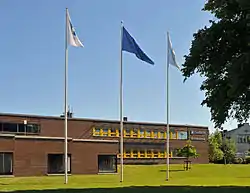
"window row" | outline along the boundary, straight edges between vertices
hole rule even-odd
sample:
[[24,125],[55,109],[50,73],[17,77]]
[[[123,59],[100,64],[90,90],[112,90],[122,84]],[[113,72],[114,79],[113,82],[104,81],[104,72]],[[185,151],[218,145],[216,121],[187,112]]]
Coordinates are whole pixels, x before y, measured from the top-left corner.
[[[97,155],[98,172],[101,173],[116,173],[117,171],[117,156],[115,155]],[[65,170],[64,167],[64,155],[62,154],[48,154],[48,164],[47,162],[48,168],[48,174],[63,174]],[[71,154],[68,154],[68,173],[71,173],[72,166],[71,161]]]
[[[125,150],[123,156],[123,158],[141,158],[147,158],[152,159],[152,158],[156,159],[167,158],[167,152],[162,150]],[[178,157],[176,155],[177,150],[170,150],[169,156],[170,158],[174,157]],[[121,154],[117,154],[119,155],[116,157],[120,158]]]
[[250,135],[238,135],[237,138],[238,143],[249,143],[250,145]]
[[[117,171],[117,156],[115,155],[97,155],[98,167],[99,174],[100,173],[116,173]],[[64,167],[64,154],[47,154],[47,173],[50,174],[63,174],[65,170]],[[11,152],[0,152],[0,175],[13,175],[13,168],[14,164],[13,157],[13,153]],[[72,164],[71,163],[71,156],[72,155],[68,154],[68,173],[71,173]]]
[[40,133],[40,126],[37,124],[31,124],[15,123],[0,123],[0,132],[11,133],[32,133],[30,134]]
[[[124,138],[147,138],[162,139],[166,139],[167,137],[167,133],[163,131],[148,130],[140,129],[124,129]],[[93,136],[98,136],[115,137],[119,137],[120,133],[119,129],[107,128],[93,128]],[[188,132],[186,131],[170,131],[170,139],[178,139],[187,140],[188,138]]]

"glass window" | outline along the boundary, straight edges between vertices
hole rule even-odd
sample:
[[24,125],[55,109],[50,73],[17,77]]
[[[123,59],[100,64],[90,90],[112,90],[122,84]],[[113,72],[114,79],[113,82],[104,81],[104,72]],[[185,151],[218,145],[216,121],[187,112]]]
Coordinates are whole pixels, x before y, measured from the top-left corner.
[[140,130],[140,138],[145,138],[144,134],[144,130]]
[[[64,171],[64,155],[62,154],[48,154],[47,157],[47,169],[48,174],[59,174],[64,173],[65,169]],[[71,156],[72,155],[68,154],[68,173],[71,173]]]
[[187,132],[185,131],[177,131],[178,135],[178,139],[185,140],[187,140],[188,136],[187,137]]
[[250,136],[247,136],[247,143],[250,143]]
[[100,128],[95,128],[96,133],[97,132],[100,132]]
[[170,135],[173,137],[170,139],[176,139],[177,137],[176,132],[174,131],[172,131]]
[[18,132],[20,133],[24,133],[25,131],[25,125],[23,124],[18,124]]
[[92,133],[96,136],[100,136],[100,128],[94,128],[94,133]]
[[125,129],[124,132],[124,137],[130,137],[130,130],[129,129]]
[[146,136],[144,137],[149,138],[151,137],[151,131],[150,130],[146,130]]
[[17,132],[17,124],[15,123],[3,123],[3,131],[6,132]]
[[13,173],[12,167],[13,165],[13,153],[10,153],[0,152],[0,175],[12,175]]
[[153,137],[156,138],[158,138],[158,131],[154,131],[153,133]]
[[160,138],[163,139],[164,139],[164,132],[162,130],[160,133]]
[[138,129],[134,128],[135,129],[132,129],[133,134],[132,132],[132,137],[138,137]]
[[117,157],[114,155],[98,155],[98,172],[101,173],[116,173],[117,171]]
[[108,128],[103,128],[103,136],[108,136]]
[[117,136],[116,135],[116,128],[111,128],[110,131],[111,133],[109,134],[113,137]]
[[38,125],[36,124],[27,124],[26,127],[26,132],[29,133],[39,133],[39,129],[40,130]]

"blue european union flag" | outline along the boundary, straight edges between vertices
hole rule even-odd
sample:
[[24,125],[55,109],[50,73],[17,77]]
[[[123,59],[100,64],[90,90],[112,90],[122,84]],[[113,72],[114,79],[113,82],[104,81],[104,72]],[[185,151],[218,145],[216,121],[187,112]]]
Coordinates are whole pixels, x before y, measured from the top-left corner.
[[154,65],[154,62],[143,52],[134,39],[123,26],[123,30],[122,45],[122,50],[125,51],[135,54],[137,58],[141,59],[141,60],[153,65]]

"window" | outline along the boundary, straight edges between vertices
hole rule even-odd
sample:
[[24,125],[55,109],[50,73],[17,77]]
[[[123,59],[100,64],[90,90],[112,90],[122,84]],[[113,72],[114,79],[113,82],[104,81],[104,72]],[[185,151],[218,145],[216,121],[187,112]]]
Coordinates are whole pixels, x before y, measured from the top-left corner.
[[1,152],[0,153],[0,175],[12,175],[13,173],[13,168],[12,170],[13,166],[12,168],[13,164],[13,153]]
[[107,128],[103,128],[103,136],[108,136],[108,129]]
[[116,137],[117,136],[116,129],[117,128],[111,128],[110,131],[110,136],[112,137]]
[[144,134],[144,130],[140,130],[140,138],[144,138],[145,137]]
[[158,131],[154,131],[153,134],[153,138],[158,138]]
[[100,128],[93,128],[93,135],[96,136],[100,136],[101,131]]
[[137,158],[138,156],[138,151],[137,150],[133,150],[132,152],[132,156],[133,158]]
[[132,129],[131,132],[132,136],[131,137],[137,138],[138,136],[138,129]]
[[24,125],[26,124],[10,123],[0,123],[0,132],[15,133],[21,133],[19,134],[26,133],[32,133],[30,134],[40,133],[40,125],[36,124],[30,124]]
[[117,171],[117,157],[114,155],[98,155],[98,172],[101,173],[116,173]]
[[40,129],[38,125],[36,124],[27,124],[26,127],[26,132],[29,133],[39,133]]
[[187,132],[185,131],[177,131],[178,135],[178,139],[185,140],[187,140],[188,136],[187,137]]
[[150,130],[146,130],[145,137],[146,138],[151,138],[151,131]]
[[157,150],[153,150],[152,153],[152,157],[154,158],[158,158],[158,151]]
[[21,133],[25,133],[26,131],[25,125],[23,124],[18,124],[18,132]]
[[170,134],[170,139],[176,139],[177,137],[175,130],[174,132],[173,130]]
[[[64,169],[64,154],[48,154],[48,174],[63,174],[65,170]],[[71,155],[68,155],[68,173],[71,173]]]
[[160,139],[164,139],[164,132],[162,130],[160,133]]
[[130,130],[129,129],[125,129],[124,132],[124,137],[130,137]]
[[15,132],[16,134],[17,130],[17,124],[13,123],[3,123],[3,132]]
[[247,143],[250,143],[250,136],[247,136]]

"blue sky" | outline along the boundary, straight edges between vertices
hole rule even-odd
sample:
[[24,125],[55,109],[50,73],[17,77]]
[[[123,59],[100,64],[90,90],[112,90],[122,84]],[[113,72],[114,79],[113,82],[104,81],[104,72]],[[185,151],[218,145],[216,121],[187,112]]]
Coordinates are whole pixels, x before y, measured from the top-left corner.
[[[193,1],[177,0],[173,1],[159,0],[70,0],[24,0],[20,1],[12,0],[0,0],[1,39],[0,56],[1,66],[1,74],[0,78],[1,96],[0,104],[1,112],[49,115],[59,115],[63,112],[64,96],[64,55],[65,33],[65,8],[68,7],[71,19],[79,37],[85,46],[84,48],[69,47],[69,103],[72,107],[76,117],[119,119],[119,57],[120,35],[120,21],[123,20],[126,28],[136,40],[140,46],[155,62],[154,67],[137,59],[133,54],[123,53],[124,71],[124,116],[133,121],[166,122],[166,83],[165,62],[166,54],[165,35],[168,29],[179,65],[183,63],[183,56],[188,53],[193,35],[199,28],[206,26],[212,17],[209,13],[201,11],[205,1]],[[204,95],[199,89],[202,79],[199,75],[193,77],[184,83],[180,72],[171,66],[170,71],[170,122],[177,124],[195,124],[208,126],[212,131],[213,125],[210,119],[209,109],[200,105]],[[232,129],[237,125],[234,121],[229,121],[225,127]]]

